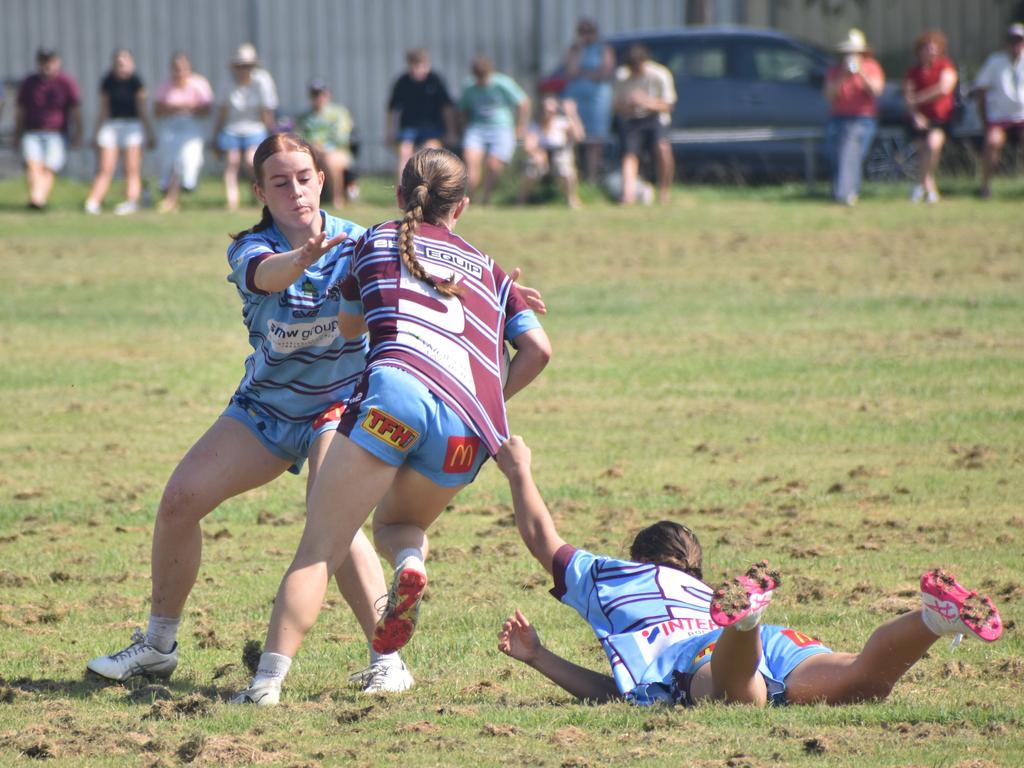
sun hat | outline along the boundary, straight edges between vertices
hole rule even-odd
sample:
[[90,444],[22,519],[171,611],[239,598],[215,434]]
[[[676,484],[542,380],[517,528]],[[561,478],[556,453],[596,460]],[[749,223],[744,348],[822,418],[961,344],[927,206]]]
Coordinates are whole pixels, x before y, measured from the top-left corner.
[[869,50],[864,33],[860,30],[856,28],[851,28],[847,34],[846,38],[838,43],[835,50],[839,53],[843,54],[864,53]]
[[243,43],[236,50],[231,60],[231,65],[254,66],[258,65],[259,61],[258,55],[255,47],[250,43]]
[[1010,25],[1007,30],[1007,38],[1024,38],[1024,24],[1018,22]]

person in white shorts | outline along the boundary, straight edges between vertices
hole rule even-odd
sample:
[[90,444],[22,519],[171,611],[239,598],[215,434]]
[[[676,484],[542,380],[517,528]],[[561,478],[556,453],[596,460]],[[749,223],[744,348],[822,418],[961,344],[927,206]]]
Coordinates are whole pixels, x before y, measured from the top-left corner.
[[204,160],[204,139],[202,119],[210,113],[213,100],[212,88],[205,77],[193,71],[189,57],[180,51],[171,56],[170,78],[161,84],[155,95],[154,108],[158,129],[158,150],[160,161],[160,189],[164,196],[159,205],[160,212],[177,211],[181,191],[191,192],[196,188]]

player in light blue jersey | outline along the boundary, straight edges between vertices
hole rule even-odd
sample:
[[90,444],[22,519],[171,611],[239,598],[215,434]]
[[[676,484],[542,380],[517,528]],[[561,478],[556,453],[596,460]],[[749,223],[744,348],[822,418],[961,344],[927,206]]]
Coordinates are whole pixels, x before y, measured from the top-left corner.
[[[228,498],[266,484],[286,471],[298,473],[308,457],[307,492],[312,486],[349,396],[365,364],[366,338],[360,334],[348,340],[338,334],[339,293],[332,287],[346,268],[351,244],[364,230],[356,224],[327,215],[319,208],[324,177],[308,144],[293,136],[280,134],[264,140],[255,153],[256,194],[265,205],[260,223],[236,236],[228,251],[229,279],[238,289],[253,351],[245,362],[245,374],[225,411],[181,460],[168,482],[158,509],[153,537],[151,613],[147,632],[136,631],[131,645],[117,653],[90,660],[87,669],[108,679],[123,680],[136,675],[169,677],[178,663],[177,635],[183,608],[199,572],[202,543],[200,521]],[[366,535],[356,532],[349,557],[334,573],[339,586],[369,641],[378,617],[375,602],[388,592],[380,562]],[[351,680],[368,693],[406,690],[414,681],[397,653],[379,654],[370,649],[370,665]]]
[[612,676],[581,667],[549,651],[520,610],[508,619],[499,634],[499,650],[529,665],[578,698],[599,701],[623,698],[637,704],[694,704],[707,700],[754,704],[815,703],[842,704],[885,698],[899,680],[942,635],[967,634],[991,642],[1001,636],[1002,622],[991,600],[961,587],[952,576],[938,569],[921,576],[922,607],[886,622],[875,630],[859,653],[834,653],[815,638],[790,628],[759,623],[781,578],[763,562],[713,591],[702,580],[702,551],[697,537],[685,526],[665,520],[642,530],[634,540],[628,561],[594,555],[567,544],[559,535],[531,474],[531,450],[515,435],[498,452],[496,462],[509,479],[517,526],[530,551],[554,578],[553,596],[576,609],[592,628],[611,662]]

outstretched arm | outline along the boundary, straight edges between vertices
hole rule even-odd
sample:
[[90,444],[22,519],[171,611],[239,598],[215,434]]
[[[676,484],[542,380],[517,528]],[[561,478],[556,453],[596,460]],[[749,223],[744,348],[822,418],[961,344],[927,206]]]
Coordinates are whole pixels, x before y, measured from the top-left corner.
[[348,238],[348,234],[341,234],[329,239],[323,231],[307,240],[303,246],[294,250],[271,255],[259,264],[253,277],[253,281],[258,289],[267,293],[274,293],[284,290],[301,277],[305,270],[332,249]]
[[514,435],[503,444],[495,458],[498,467],[508,478],[514,507],[516,523],[522,538],[531,553],[548,572],[552,574],[554,554],[566,543],[559,535],[544,501],[532,477],[530,449],[521,437]]
[[613,678],[575,664],[545,648],[534,628],[520,610],[516,609],[515,614],[507,619],[499,635],[498,647],[501,652],[528,665],[577,698],[598,702],[610,701],[621,697]]

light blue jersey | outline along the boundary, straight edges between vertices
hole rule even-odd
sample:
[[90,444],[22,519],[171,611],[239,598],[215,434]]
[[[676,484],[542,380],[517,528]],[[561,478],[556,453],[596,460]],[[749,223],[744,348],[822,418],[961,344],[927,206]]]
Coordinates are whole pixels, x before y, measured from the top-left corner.
[[232,400],[243,407],[252,406],[281,421],[300,423],[313,421],[332,405],[347,399],[364,370],[367,342],[365,335],[347,341],[338,334],[339,291],[336,284],[348,269],[348,259],[355,241],[366,229],[351,222],[321,212],[324,230],[328,239],[346,232],[350,237],[305,270],[304,275],[284,291],[268,294],[257,289],[253,281],[257,266],[271,254],[294,250],[276,226],[246,235],[229,247],[227,255],[231,272],[227,279],[235,285],[243,303],[242,314],[253,350],[245,362],[245,373]]

